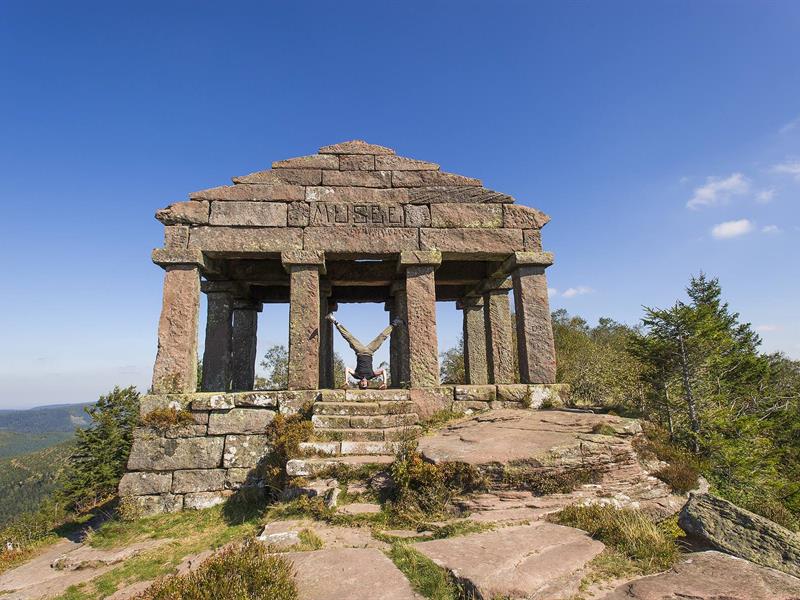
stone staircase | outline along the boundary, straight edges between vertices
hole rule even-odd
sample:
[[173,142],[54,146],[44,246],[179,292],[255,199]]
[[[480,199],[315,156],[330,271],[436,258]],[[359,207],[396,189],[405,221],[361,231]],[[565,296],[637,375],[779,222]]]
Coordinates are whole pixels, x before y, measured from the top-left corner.
[[415,438],[421,430],[418,416],[410,399],[408,390],[389,389],[385,390],[322,390],[320,399],[315,403],[312,419],[316,440],[301,444],[301,450],[318,456],[292,460],[287,467],[291,475],[312,476],[328,467],[339,464],[353,466],[390,463],[402,441]]

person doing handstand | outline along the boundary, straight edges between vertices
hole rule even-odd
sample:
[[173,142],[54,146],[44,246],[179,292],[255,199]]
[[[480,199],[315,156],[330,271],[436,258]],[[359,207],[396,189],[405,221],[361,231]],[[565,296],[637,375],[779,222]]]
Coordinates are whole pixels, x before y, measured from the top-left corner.
[[382,381],[380,389],[387,389],[388,374],[386,369],[373,370],[373,355],[389,336],[394,328],[402,325],[401,319],[396,319],[379,334],[373,341],[366,345],[363,344],[339,322],[335,318],[331,312],[326,318],[332,322],[349,345],[356,355],[356,368],[352,369],[348,367],[345,368],[345,387],[351,376],[358,381],[358,388],[367,389],[370,380],[381,377]]

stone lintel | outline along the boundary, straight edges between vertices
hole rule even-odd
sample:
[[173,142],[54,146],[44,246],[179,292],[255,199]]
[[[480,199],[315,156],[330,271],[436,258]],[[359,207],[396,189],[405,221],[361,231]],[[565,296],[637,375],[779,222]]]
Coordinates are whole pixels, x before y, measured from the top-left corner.
[[246,296],[247,286],[241,282],[226,280],[210,280],[201,282],[201,291],[206,294],[223,293],[229,293],[241,297]]
[[256,300],[249,298],[238,298],[234,300],[234,304],[233,306],[234,310],[251,310],[257,312],[261,312],[263,308],[263,304]]
[[506,273],[510,273],[516,268],[524,266],[539,266],[544,267],[551,266],[554,261],[554,256],[552,252],[524,251],[526,252],[515,252],[506,259],[500,268],[500,270]]
[[502,282],[496,285],[492,289],[488,289],[485,293],[488,294],[507,294],[513,287],[513,282],[509,279],[507,279]]
[[152,261],[156,264],[162,267],[177,265],[190,265],[202,267],[206,267],[206,262],[201,250],[197,249],[173,249],[157,248],[152,251]]
[[471,308],[482,307],[485,299],[481,296],[469,296],[456,301],[456,306],[457,310],[462,310]]
[[281,260],[283,265],[287,272],[291,272],[293,267],[304,267],[313,266],[317,267],[321,275],[326,273],[324,252],[315,250],[290,250],[281,253]]
[[427,250],[423,251],[401,251],[398,263],[398,272],[409,266],[425,265],[437,267],[442,264],[442,254],[437,250]]

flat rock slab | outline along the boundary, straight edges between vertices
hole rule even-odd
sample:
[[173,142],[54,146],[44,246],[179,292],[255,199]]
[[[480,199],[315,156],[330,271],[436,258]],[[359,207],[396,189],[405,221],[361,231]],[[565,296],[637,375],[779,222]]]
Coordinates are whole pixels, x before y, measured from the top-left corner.
[[568,598],[577,591],[587,563],[603,550],[604,545],[579,530],[548,523],[540,522],[530,525],[510,527],[484,533],[416,543],[413,547],[442,567],[448,570],[479,598],[535,598],[539,600]]
[[380,505],[371,503],[352,503],[350,504],[344,505],[339,508],[338,512],[351,515],[372,514],[376,514],[380,513],[381,509]]
[[387,549],[389,545],[373,538],[370,529],[365,527],[351,527],[331,525],[317,521],[306,519],[293,519],[277,521],[266,524],[258,538],[266,543],[296,537],[299,541],[299,534],[304,530],[310,530],[322,540],[324,549],[341,548],[364,548]]
[[288,553],[283,555],[292,562],[296,573],[296,580],[299,590],[299,595],[302,600],[354,600],[359,599],[382,600],[421,600],[421,596],[416,594],[408,581],[387,556],[377,549],[341,548],[308,552]]
[[546,456],[555,449],[573,446],[577,447],[588,439],[604,440],[612,444],[616,437],[595,435],[591,430],[596,426],[604,424],[609,425],[621,436],[636,433],[636,421],[613,416],[563,411],[536,411],[501,409],[482,414],[447,426],[432,436],[423,437],[419,441],[419,448],[425,457],[433,462],[454,461],[476,465],[490,463],[504,463]]
[[800,596],[800,580],[790,575],[715,551],[689,554],[687,559],[666,572],[632,581],[621,585],[601,600],[657,600],[672,599],[711,600],[797,600]]
[[53,561],[52,568],[64,571],[89,569],[115,565],[172,541],[168,538],[146,540],[116,549],[104,549],[94,548],[88,545],[83,545],[60,556]]

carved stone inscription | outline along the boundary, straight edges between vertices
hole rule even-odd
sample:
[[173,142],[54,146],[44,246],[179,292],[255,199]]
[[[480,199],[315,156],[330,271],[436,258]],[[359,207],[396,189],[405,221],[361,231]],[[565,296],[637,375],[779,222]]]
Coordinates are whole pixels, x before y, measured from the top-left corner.
[[373,203],[354,204],[348,203],[326,203],[320,202],[310,204],[310,226],[364,226],[405,227],[405,219],[403,206],[399,204]]

